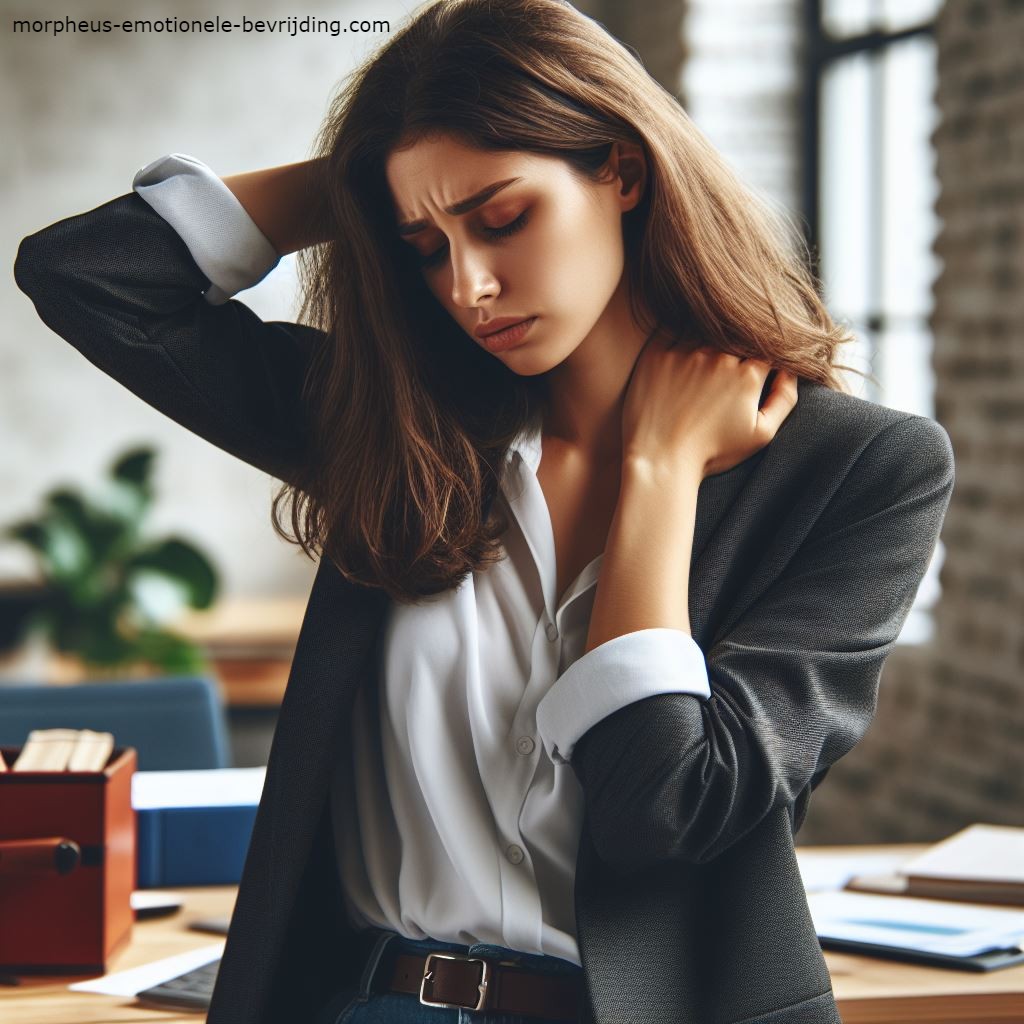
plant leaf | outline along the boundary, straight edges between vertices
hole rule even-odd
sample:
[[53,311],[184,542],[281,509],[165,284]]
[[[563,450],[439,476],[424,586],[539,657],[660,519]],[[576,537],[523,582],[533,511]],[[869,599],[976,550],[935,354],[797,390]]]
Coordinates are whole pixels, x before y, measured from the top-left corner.
[[40,554],[45,555],[48,547],[46,532],[39,522],[23,521],[12,525],[5,530],[5,535],[13,540],[19,540],[27,544]]
[[126,572],[144,570],[160,573],[181,584],[185,591],[186,599],[191,607],[201,609],[210,607],[218,593],[218,579],[215,569],[199,549],[181,538],[172,537],[156,543],[133,556],[126,565]]
[[134,533],[134,526],[121,517],[112,515],[66,488],[60,488],[49,493],[47,499],[51,514],[61,522],[64,530],[74,531],[80,539],[82,547],[87,551],[92,562],[97,565],[119,556],[121,551],[131,546]]
[[147,487],[151,479],[152,467],[156,454],[153,448],[146,446],[141,446],[129,450],[121,455],[112,466],[110,472],[111,477],[121,483],[134,486],[141,489]]
[[201,672],[209,670],[209,662],[202,648],[180,635],[170,631],[156,630],[143,630],[136,636],[137,648],[140,656],[170,672]]

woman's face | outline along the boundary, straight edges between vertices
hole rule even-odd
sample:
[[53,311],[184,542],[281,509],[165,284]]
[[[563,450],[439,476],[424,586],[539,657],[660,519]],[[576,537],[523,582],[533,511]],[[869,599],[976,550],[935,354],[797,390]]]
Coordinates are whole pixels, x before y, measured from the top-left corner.
[[[614,296],[623,300],[624,249],[621,218],[640,199],[640,187],[625,188],[617,175],[604,185],[580,181],[560,159],[518,151],[488,152],[465,146],[446,135],[436,135],[390,155],[385,169],[401,237],[413,248],[427,286],[450,315],[474,341],[521,375],[539,374],[561,363],[594,331]],[[521,321],[534,317],[530,327],[503,350],[475,331],[493,331],[500,320]]]

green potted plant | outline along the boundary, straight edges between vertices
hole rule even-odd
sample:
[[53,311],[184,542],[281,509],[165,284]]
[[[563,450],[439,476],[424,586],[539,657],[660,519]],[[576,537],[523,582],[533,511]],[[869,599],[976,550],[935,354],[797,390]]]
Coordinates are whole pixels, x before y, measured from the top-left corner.
[[142,537],[141,527],[154,499],[150,476],[155,452],[143,446],[123,453],[112,466],[103,491],[88,497],[66,486],[47,493],[40,517],[15,523],[4,531],[5,536],[31,546],[45,581],[37,604],[22,625],[21,636],[42,635],[55,656],[77,660],[84,675],[181,674],[208,670],[208,662],[200,646],[163,626],[185,607],[208,609],[218,595],[218,577],[213,565],[197,547],[176,536],[153,541]]

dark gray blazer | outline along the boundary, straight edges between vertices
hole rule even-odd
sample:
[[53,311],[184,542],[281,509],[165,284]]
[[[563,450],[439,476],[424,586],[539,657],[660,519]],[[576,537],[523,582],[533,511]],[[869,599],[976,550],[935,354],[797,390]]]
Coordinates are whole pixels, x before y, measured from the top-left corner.
[[[588,988],[587,1024],[815,1024],[840,1021],[798,870],[793,841],[813,789],[865,733],[875,710],[880,670],[900,631],[935,546],[955,478],[951,442],[939,424],[801,380],[798,403],[771,443],[741,464],[700,484],[688,610],[694,637],[707,657],[711,699],[666,693],[632,703],[600,721],[577,743],[571,765],[585,792],[586,809],[574,881],[578,943]],[[17,254],[14,276],[45,324],[139,397],[214,445],[281,479],[289,480],[302,448],[298,401],[307,354],[324,336],[306,325],[261,322],[241,301],[212,306],[200,296],[209,284],[176,232],[132,192],[24,238]],[[323,560],[316,575],[270,754],[265,785],[211,1010],[211,1024],[302,1022],[345,977],[350,931],[341,900],[326,799],[329,774],[349,725],[356,688],[372,679],[386,594],[350,584]]]

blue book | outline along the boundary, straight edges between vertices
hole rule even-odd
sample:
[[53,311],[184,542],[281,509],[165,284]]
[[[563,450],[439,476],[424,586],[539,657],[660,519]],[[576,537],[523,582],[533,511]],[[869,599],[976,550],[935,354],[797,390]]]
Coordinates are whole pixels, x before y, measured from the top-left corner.
[[132,802],[137,814],[137,888],[225,884],[239,883],[265,777],[265,767],[260,768],[146,772],[135,772],[132,784]]

